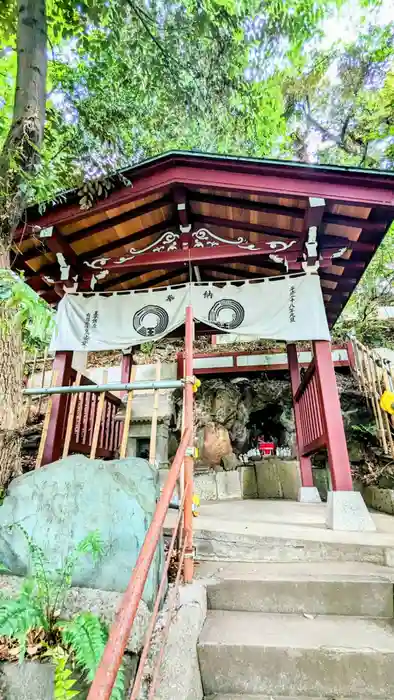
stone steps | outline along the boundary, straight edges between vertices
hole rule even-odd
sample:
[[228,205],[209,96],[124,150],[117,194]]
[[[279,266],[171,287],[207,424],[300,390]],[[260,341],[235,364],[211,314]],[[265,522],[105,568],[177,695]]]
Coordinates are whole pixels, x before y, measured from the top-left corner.
[[[256,695],[244,694],[240,695],[236,694],[216,694],[209,696],[205,696],[205,700],[333,700],[332,696],[321,697],[311,696],[294,696],[290,697],[288,696],[268,695],[270,696],[260,694]],[[356,697],[348,697],[342,696],[337,700],[370,700],[370,696]]]
[[[296,533],[287,538],[257,535],[207,529],[200,529],[196,527],[194,531],[194,542],[197,560],[206,561],[263,562],[366,562],[384,566],[387,558],[387,547],[373,544],[361,544],[357,542],[323,541],[307,539]],[[165,534],[171,534],[167,527]],[[229,504],[229,514],[232,509]]]
[[394,569],[369,563],[344,562],[247,563],[246,562],[201,562],[197,572],[207,585],[208,615],[198,643],[198,652],[201,674],[206,700],[338,700],[382,700],[394,697],[394,651],[393,596]]
[[311,696],[335,698],[350,697],[356,698],[367,693],[369,698],[389,698],[394,696],[394,634],[391,621],[363,618],[319,615],[310,620],[303,615],[211,610],[208,614],[198,645],[199,660],[204,690],[207,696],[217,693],[237,694],[250,693],[272,696]]
[[[320,698],[308,696],[288,697],[290,696],[269,696],[260,694],[256,695],[244,694],[240,695],[228,694],[217,694],[209,696],[205,696],[205,700],[332,700],[332,696],[320,697]],[[370,696],[356,697],[349,697],[341,696],[340,700],[370,700]]]
[[198,576],[207,579],[208,607],[213,610],[222,610],[252,612],[340,615],[393,618],[393,583],[394,575],[389,568],[365,564],[349,563],[297,563],[259,563],[249,564],[233,562],[216,564],[204,561],[200,566]]

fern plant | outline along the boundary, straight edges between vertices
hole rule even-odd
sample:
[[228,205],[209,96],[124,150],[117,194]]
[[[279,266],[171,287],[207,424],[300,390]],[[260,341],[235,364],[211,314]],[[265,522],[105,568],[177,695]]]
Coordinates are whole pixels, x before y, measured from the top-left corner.
[[[85,681],[91,682],[95,674],[108,637],[107,627],[98,617],[90,613],[77,614],[71,621],[60,620],[59,617],[72,582],[72,578],[78,562],[83,555],[90,555],[95,562],[102,556],[104,549],[98,530],[88,534],[66,558],[63,567],[52,572],[43,549],[37,545],[23,527],[18,524],[11,527],[17,527],[25,537],[30,557],[31,576],[23,582],[18,598],[7,598],[0,595],[0,635],[19,642],[19,658],[21,662],[25,658],[29,633],[35,630],[44,630],[46,655],[50,657],[55,665],[55,682],[54,699],[59,700],[67,700],[77,696],[80,692],[75,689],[74,667],[82,673]],[[121,700],[124,696],[124,673],[120,669],[112,695],[112,700]]]
[[[62,628],[61,632],[63,643],[73,650],[77,664],[85,673],[88,681],[92,682],[96,672],[106,644],[108,639],[108,628],[97,616],[90,613],[80,613],[74,617],[71,621],[62,623]],[[124,696],[124,689],[125,685],[123,668],[121,667],[117,675],[116,681],[111,696],[111,700],[123,700]]]
[[76,688],[77,681],[73,676],[72,671],[69,665],[70,655],[60,646],[56,646],[55,648],[49,649],[45,655],[51,659],[55,666],[54,679],[54,696],[55,700],[71,700],[79,695],[79,692]]

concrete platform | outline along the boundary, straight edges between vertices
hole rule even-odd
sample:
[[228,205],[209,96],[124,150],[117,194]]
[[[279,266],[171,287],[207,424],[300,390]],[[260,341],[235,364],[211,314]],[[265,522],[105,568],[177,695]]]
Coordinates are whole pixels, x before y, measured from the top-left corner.
[[[234,500],[202,504],[200,510],[200,516],[193,520],[194,538],[197,551],[197,558],[204,560],[263,561],[364,561],[381,565],[394,565],[394,517],[379,513],[371,513],[377,529],[373,532],[358,532],[334,531],[327,528],[325,524],[326,514],[326,505],[322,503],[311,504],[280,500]],[[176,512],[171,511],[167,520],[168,527],[175,522]]]
[[340,615],[380,618],[393,618],[393,592],[394,570],[369,564],[328,562],[314,563],[224,563],[202,562],[197,568],[197,576],[204,579],[207,589],[208,605],[210,609],[253,612]]
[[356,698],[366,694],[370,697],[382,699],[394,697],[394,634],[391,622],[359,618],[319,615],[312,619],[297,615],[270,614],[251,612],[214,611],[209,612],[198,645],[200,667],[205,694],[224,693],[242,693],[288,696],[306,696],[335,698],[344,696]]
[[[270,696],[258,694],[259,695],[253,694],[254,695],[246,694],[239,695],[229,694],[214,694],[216,695],[205,696],[205,700],[332,700],[330,697],[320,698],[308,696],[291,696],[293,697],[286,696],[270,695]],[[341,696],[340,700],[371,700],[371,696],[360,696],[349,698],[350,697]]]
[[[258,694],[259,695],[253,694],[254,695],[246,694],[239,695],[229,694],[214,694],[216,695],[205,696],[205,700],[327,700],[327,698],[323,698],[300,696],[295,696],[291,697],[287,696],[270,695],[270,696]],[[349,698],[350,697],[341,696],[340,700],[371,700],[371,696],[366,696],[360,697],[360,696]]]

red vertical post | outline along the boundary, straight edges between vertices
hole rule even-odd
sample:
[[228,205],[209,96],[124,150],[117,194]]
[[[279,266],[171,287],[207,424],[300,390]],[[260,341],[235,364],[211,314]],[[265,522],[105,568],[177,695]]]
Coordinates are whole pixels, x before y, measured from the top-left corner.
[[[184,460],[184,480],[185,490],[184,513],[184,536],[186,541],[184,565],[184,577],[185,583],[192,583],[194,569],[193,552],[192,508],[193,502],[193,472],[194,464],[192,455],[186,454]],[[185,334],[185,378],[186,380],[184,390],[184,430],[191,430],[190,448],[193,446],[193,386],[190,380],[193,376],[193,346],[194,326],[192,306],[187,306],[186,311]]]
[[[123,354],[121,364],[121,382],[126,383],[130,381],[131,368],[133,363],[133,357],[132,353]],[[121,397],[128,393],[124,390],[121,394]]]
[[355,355],[352,341],[349,340],[346,345],[347,354],[350,367],[353,370],[357,370],[356,362],[355,359]]
[[313,346],[324,421],[326,433],[329,465],[331,474],[332,486],[334,491],[353,491],[351,471],[343,422],[331,350],[331,344],[327,341],[314,341]]
[[296,344],[292,343],[287,345],[288,364],[289,368],[293,402],[294,415],[296,432],[297,450],[300,466],[302,487],[314,487],[313,483],[312,466],[310,456],[303,456],[303,448],[302,429],[299,403],[295,401],[295,396],[300,383],[300,370],[298,360]]
[[182,352],[178,352],[177,355],[177,379],[179,380],[183,378],[184,372],[184,353]]
[[[54,394],[52,400],[52,404],[47,435],[43,453],[42,466],[60,459],[62,453],[65,424],[67,401],[68,397],[67,394]],[[70,386],[72,379],[72,370],[71,366],[73,353],[70,351],[65,352],[57,352],[54,359],[53,370],[57,386]]]

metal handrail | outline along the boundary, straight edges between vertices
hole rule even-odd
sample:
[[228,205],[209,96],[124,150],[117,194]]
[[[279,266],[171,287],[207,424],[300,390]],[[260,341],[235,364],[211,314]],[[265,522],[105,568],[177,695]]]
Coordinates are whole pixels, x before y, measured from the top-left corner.
[[100,393],[108,391],[127,391],[171,389],[184,388],[187,382],[194,384],[194,376],[189,379],[183,380],[163,380],[141,381],[128,382],[124,383],[120,382],[116,382],[101,384],[89,384],[76,386],[72,385],[68,386],[57,386],[30,388],[23,391],[23,395],[43,395],[64,394],[87,393]]
[[186,428],[169,473],[150,526],[147,533],[127,588],[124,594],[115,620],[111,628],[108,641],[99,666],[89,692],[87,700],[109,700],[123,657],[148,575],[150,566],[154,556],[169,506],[184,459],[192,438],[192,429]]

